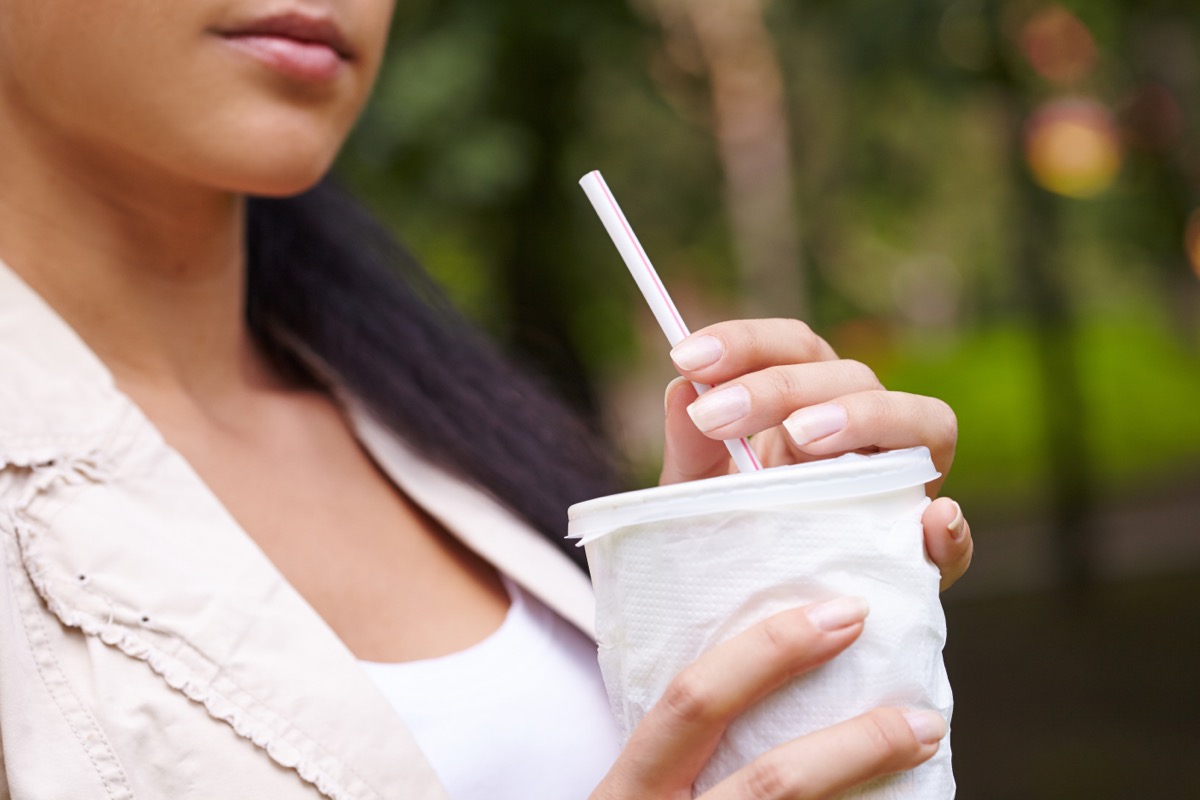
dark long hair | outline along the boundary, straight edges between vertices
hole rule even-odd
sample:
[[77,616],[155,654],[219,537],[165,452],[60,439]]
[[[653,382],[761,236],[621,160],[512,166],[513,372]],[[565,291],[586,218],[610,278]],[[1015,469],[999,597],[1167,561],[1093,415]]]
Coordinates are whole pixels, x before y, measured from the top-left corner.
[[533,377],[506,359],[474,327],[457,314],[412,256],[363,208],[327,180],[302,195],[281,199],[254,198],[249,202],[247,313],[250,327],[275,364],[293,377],[316,380],[289,343],[299,343],[382,422],[432,459],[492,494],[583,565],[582,552],[564,541],[568,504],[618,490],[612,463],[587,427]]

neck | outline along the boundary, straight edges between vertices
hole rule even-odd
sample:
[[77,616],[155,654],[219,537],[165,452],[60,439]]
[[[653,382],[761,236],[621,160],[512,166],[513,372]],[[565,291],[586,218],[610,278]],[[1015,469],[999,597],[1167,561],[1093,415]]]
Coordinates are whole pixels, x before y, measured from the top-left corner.
[[268,375],[244,325],[244,200],[238,195],[198,187],[167,177],[149,175],[96,154],[74,153],[45,136],[28,136],[0,119],[0,218],[0,256],[57,310],[107,365],[120,385],[156,392],[182,391],[203,403],[213,402],[244,388],[270,381]]

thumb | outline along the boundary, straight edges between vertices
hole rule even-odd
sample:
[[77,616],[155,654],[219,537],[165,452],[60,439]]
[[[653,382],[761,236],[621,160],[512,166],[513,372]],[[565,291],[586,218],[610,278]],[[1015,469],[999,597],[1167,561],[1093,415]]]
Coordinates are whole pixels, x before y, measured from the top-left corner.
[[728,451],[721,441],[708,438],[698,430],[685,409],[699,396],[692,384],[684,377],[676,377],[667,387],[664,399],[665,411],[665,435],[663,468],[660,478],[660,485],[676,483],[727,474],[730,468]]

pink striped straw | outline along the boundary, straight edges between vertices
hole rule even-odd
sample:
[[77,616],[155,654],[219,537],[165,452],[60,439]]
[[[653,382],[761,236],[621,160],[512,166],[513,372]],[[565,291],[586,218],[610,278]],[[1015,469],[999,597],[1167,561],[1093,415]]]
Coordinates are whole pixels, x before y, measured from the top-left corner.
[[[599,171],[593,171],[581,178],[580,183],[638,286],[672,348],[688,336],[690,332],[654,268]],[[747,439],[741,438],[736,440],[726,440],[725,444],[739,472],[753,472],[763,469]],[[692,382],[697,392],[702,393],[712,388],[705,384]]]

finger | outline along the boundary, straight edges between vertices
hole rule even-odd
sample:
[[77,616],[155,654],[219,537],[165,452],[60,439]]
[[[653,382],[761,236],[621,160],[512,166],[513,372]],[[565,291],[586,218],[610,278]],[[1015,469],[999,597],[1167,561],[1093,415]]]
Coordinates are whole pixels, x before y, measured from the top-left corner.
[[694,333],[673,348],[670,355],[680,373],[693,380],[710,384],[720,384],[744,374],[777,365],[836,360],[836,354],[830,345],[803,322],[792,319],[727,320]]
[[772,367],[747,374],[707,392],[688,407],[688,412],[696,426],[710,438],[727,439],[750,435],[776,426],[798,408],[820,403],[849,394],[883,389],[872,370],[860,362],[848,360],[833,361]]
[[709,759],[729,722],[753,704],[788,680],[833,658],[860,635],[867,610],[866,600],[858,597],[842,597],[777,614],[710,650],[682,672],[668,686],[663,696],[637,726],[618,762],[633,788],[639,788],[642,797],[681,786],[690,786]]
[[946,498],[938,498],[926,509],[922,518],[926,549],[931,559],[938,567],[941,573],[940,590],[945,591],[967,571],[973,556],[973,541],[969,527],[957,502]]
[[659,483],[663,485],[727,474],[730,468],[729,454],[723,443],[705,436],[697,429],[687,413],[687,407],[698,398],[695,389],[687,379],[680,377],[675,379],[668,385],[664,401],[666,414],[663,465]]
[[[957,422],[955,414],[946,403],[935,398],[905,393],[876,390],[845,395],[829,403],[798,409],[782,422],[792,444],[802,452],[815,456],[828,456],[870,448],[890,449],[926,445],[929,449],[935,466],[943,477],[947,474],[953,461],[957,437]],[[940,478],[926,486],[930,496],[935,496],[944,478]]]
[[924,710],[915,711],[887,708],[877,709],[840,724],[813,733],[774,749],[732,775],[702,796],[702,800],[811,800],[830,797],[874,778],[917,766],[934,755],[947,730],[946,722],[937,712]]

